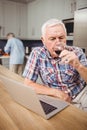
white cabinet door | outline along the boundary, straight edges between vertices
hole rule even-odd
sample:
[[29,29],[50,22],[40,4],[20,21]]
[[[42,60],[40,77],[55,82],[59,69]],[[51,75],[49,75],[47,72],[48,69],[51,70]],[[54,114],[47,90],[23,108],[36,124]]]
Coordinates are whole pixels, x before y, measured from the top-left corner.
[[87,7],[87,0],[76,0],[77,2],[77,10],[80,9]]
[[65,8],[64,15],[65,20],[66,19],[73,18],[74,16],[74,12],[76,9],[76,1],[74,0],[65,0],[65,5],[64,10]]
[[27,5],[25,4],[18,3],[17,6],[17,16],[16,14],[17,20],[17,27],[18,37],[25,38],[27,38]]
[[17,25],[16,18],[16,3],[12,2],[3,2],[3,36],[5,37],[7,33],[11,32],[15,33],[15,36],[17,32],[15,31],[17,31],[16,26]]
[[3,22],[2,9],[2,3],[0,1],[0,37],[2,37],[2,32],[3,26]]
[[7,33],[12,32],[17,36],[15,37],[23,38],[27,38],[27,4],[23,4],[15,2],[7,1],[3,1],[1,2],[0,0],[0,28],[1,26],[0,32],[0,36],[2,37],[6,37]]

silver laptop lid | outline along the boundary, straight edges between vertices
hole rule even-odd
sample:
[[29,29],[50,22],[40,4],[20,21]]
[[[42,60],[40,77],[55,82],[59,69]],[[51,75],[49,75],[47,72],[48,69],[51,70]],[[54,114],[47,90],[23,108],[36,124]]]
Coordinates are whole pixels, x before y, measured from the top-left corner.
[[[58,112],[62,110],[69,105],[68,103],[64,102],[62,102],[59,100],[58,99],[47,96],[41,96],[43,95],[38,96],[35,92],[34,88],[30,86],[27,86],[22,83],[15,81],[11,79],[6,78],[8,77],[2,76],[0,74],[0,78],[2,82],[3,80],[3,85],[4,85],[6,89],[13,98],[14,100],[28,109],[29,109],[45,118],[46,119],[48,119],[54,115]],[[42,107],[41,102],[40,104],[40,100],[45,101],[58,108],[57,109],[53,109],[55,110],[51,112],[47,114],[46,114]]]

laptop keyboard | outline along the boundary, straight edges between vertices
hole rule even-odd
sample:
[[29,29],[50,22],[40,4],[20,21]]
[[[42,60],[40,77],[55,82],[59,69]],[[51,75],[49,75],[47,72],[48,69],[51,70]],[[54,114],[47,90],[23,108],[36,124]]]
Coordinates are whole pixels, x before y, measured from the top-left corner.
[[40,102],[42,106],[45,113],[46,114],[48,114],[54,110],[58,108],[47,103],[40,100]]

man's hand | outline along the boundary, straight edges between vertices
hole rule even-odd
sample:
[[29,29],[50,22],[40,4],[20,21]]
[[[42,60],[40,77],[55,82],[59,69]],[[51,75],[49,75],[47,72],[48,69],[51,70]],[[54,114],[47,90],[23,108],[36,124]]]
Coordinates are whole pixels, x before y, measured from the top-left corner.
[[72,65],[75,69],[78,69],[79,65],[80,67],[80,62],[78,58],[74,52],[73,51],[63,50],[60,55],[59,57],[63,60],[60,61],[63,63]]
[[70,102],[71,102],[71,97],[67,94],[69,93],[66,93],[63,91],[56,89],[55,88],[54,96],[59,98],[65,101]]

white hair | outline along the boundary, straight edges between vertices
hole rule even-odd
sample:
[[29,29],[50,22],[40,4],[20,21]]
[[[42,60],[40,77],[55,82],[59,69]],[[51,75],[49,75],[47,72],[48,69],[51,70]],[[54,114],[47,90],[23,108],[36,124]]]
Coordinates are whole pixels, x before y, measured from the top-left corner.
[[56,25],[62,25],[63,29],[64,28],[66,34],[66,29],[64,24],[61,20],[55,19],[51,19],[49,20],[43,24],[41,29],[42,37],[46,32],[46,27],[48,27]]

